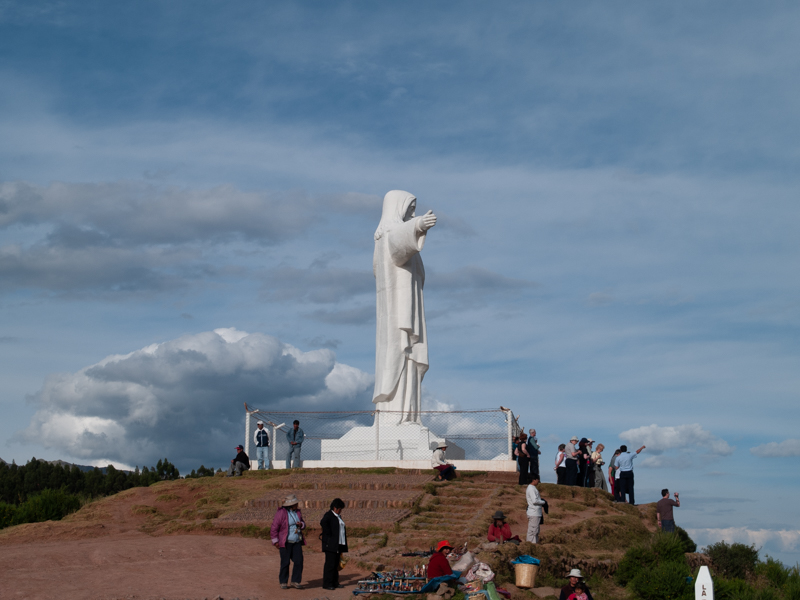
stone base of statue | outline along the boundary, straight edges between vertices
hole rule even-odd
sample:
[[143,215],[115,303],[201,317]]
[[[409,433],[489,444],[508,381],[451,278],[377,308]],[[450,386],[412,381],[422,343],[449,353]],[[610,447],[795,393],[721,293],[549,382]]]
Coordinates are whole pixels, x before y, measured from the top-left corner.
[[408,422],[400,424],[387,423],[383,417],[370,427],[355,427],[339,439],[321,440],[321,461],[345,460],[350,461],[372,461],[376,460],[407,461],[430,460],[436,447],[442,443],[447,444],[446,460],[465,460],[465,450],[442,436],[437,435],[419,422]]

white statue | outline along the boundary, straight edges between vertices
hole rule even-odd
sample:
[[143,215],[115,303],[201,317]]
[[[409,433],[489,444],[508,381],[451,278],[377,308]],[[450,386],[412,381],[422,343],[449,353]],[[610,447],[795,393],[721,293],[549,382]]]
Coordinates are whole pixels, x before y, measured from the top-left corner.
[[377,302],[376,355],[375,386],[373,401],[382,412],[381,423],[420,423],[421,397],[421,382],[428,368],[428,349],[423,297],[425,274],[420,252],[424,245],[427,231],[436,224],[436,216],[431,211],[420,217],[415,216],[416,198],[406,191],[392,190],[385,195],[381,220],[374,236],[375,242],[373,269],[376,280]]

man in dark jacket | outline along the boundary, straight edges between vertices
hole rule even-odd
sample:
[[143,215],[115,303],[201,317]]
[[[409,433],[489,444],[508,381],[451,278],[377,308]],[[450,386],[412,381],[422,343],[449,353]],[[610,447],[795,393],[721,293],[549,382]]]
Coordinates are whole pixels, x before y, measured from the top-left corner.
[[264,422],[260,420],[257,423],[257,428],[254,433],[254,440],[256,448],[257,458],[257,466],[259,470],[270,468],[269,447],[269,436],[267,431],[264,427]]
[[238,452],[236,457],[231,460],[231,464],[226,475],[229,477],[236,476],[241,476],[243,471],[250,469],[250,459],[244,451],[243,446],[239,445],[235,448]]
[[321,530],[322,550],[325,554],[325,561],[323,569],[323,588],[329,590],[345,587],[339,584],[339,565],[342,553],[348,551],[345,524],[341,517],[341,512],[345,505],[339,497],[332,501],[329,512],[325,513],[320,522]]

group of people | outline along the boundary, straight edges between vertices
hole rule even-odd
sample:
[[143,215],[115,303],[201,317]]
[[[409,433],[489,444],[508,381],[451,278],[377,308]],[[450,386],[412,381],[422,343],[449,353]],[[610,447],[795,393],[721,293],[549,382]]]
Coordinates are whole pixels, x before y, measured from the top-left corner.
[[598,488],[612,493],[616,501],[635,504],[633,465],[633,459],[647,447],[642,446],[633,453],[629,452],[627,446],[623,445],[615,451],[608,465],[608,485],[605,478],[603,452],[606,448],[601,442],[594,450],[594,439],[572,436],[568,444],[559,444],[554,467],[557,477],[557,484],[573,486]]
[[[270,534],[272,545],[279,549],[280,557],[279,582],[281,589],[295,588],[302,589],[303,561],[303,547],[306,543],[304,533],[306,525],[299,507],[299,501],[293,493],[285,499],[282,507],[278,509],[271,525]],[[320,539],[325,558],[323,569],[323,588],[329,590],[345,587],[339,584],[339,572],[342,554],[348,551],[346,526],[341,514],[346,504],[339,497],[331,502],[329,511],[324,514],[320,522],[321,532]]]
[[512,440],[512,451],[517,462],[517,466],[519,473],[519,485],[527,485],[534,479],[540,479],[539,458],[541,451],[536,435],[536,429],[530,429],[528,434],[522,432]]
[[[304,432],[299,426],[299,420],[294,420],[293,427],[286,432],[286,436],[289,447],[286,459],[286,468],[299,468],[301,464],[301,451],[305,436]],[[269,434],[263,421],[259,420],[252,439],[256,449],[257,468],[261,470],[272,468],[269,454],[270,442]],[[236,446],[237,454],[235,458],[231,460],[231,464],[228,470],[227,476],[241,476],[242,472],[251,468],[251,460],[245,452],[243,445]]]
[[594,449],[594,440],[585,437],[580,439],[573,435],[568,444],[559,444],[556,456],[554,469],[557,473],[557,484],[584,487],[595,487],[608,492],[608,488],[602,468],[605,463],[602,454],[606,447],[601,443]]

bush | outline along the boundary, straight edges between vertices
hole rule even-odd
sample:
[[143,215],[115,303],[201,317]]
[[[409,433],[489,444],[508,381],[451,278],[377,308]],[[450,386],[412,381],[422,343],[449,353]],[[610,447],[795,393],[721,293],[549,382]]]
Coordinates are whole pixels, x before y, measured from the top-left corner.
[[720,578],[714,578],[714,592],[716,600],[756,600],[756,591],[753,587],[743,580],[739,579],[734,579],[728,580]]
[[689,535],[683,528],[676,526],[676,534],[681,541],[684,549],[684,552],[688,553],[692,553],[696,552],[697,548],[697,544],[693,541]]
[[757,575],[763,577],[771,585],[778,588],[783,588],[789,579],[790,571],[781,562],[776,560],[771,557],[767,556],[766,561],[757,565],[756,570]]
[[50,520],[59,520],[69,514],[78,510],[81,505],[80,499],[76,496],[69,494],[62,490],[44,490],[39,494],[31,497],[17,507],[14,524],[38,522]]
[[675,562],[663,562],[651,568],[639,571],[631,581],[629,587],[638,597],[647,600],[694,600],[694,588],[686,581],[690,574],[689,568],[685,563]]
[[631,547],[625,554],[619,565],[614,577],[618,584],[624,586],[633,581],[639,574],[649,570],[660,564],[675,563],[682,565],[688,570],[686,563],[683,543],[678,535],[660,532],[656,532],[647,544]]
[[730,579],[746,579],[754,574],[758,560],[758,549],[753,545],[749,546],[739,543],[728,544],[724,541],[720,541],[705,548],[703,552],[710,557],[720,576]]
[[0,529],[11,526],[15,523],[15,519],[17,510],[17,506],[0,501]]

